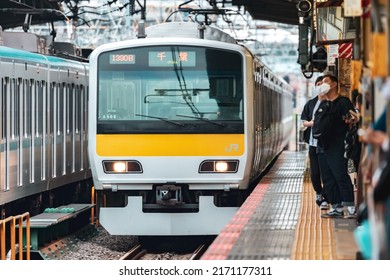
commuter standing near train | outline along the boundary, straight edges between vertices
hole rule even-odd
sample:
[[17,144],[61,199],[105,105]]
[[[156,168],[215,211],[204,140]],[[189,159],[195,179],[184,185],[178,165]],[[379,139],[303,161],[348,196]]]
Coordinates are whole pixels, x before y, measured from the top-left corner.
[[314,115],[318,108],[322,100],[326,99],[325,95],[319,97],[318,92],[319,88],[322,83],[323,76],[318,76],[315,82],[314,92],[316,96],[308,101],[304,106],[301,116],[302,125],[305,127],[304,134],[304,138],[305,142],[309,144],[309,156],[310,172],[310,176],[314,191],[316,192],[316,196],[315,200],[317,205],[319,206],[321,210],[325,210],[329,209],[329,207],[325,192],[324,191],[322,185],[320,170],[317,153],[316,151],[317,147],[317,139],[313,138],[311,126],[312,128],[314,121]]
[[315,115],[314,123],[312,128],[314,137],[318,139],[317,151],[323,185],[328,199],[333,207],[326,213],[320,216],[324,218],[333,218],[342,217],[350,218],[355,217],[355,209],[353,185],[347,169],[347,159],[344,158],[345,147],[344,142],[346,134],[349,129],[349,123],[357,121],[351,112],[354,112],[354,107],[351,101],[347,98],[338,94],[338,79],[330,74],[326,74],[323,79],[320,88],[319,95],[326,96],[326,100],[322,101]]

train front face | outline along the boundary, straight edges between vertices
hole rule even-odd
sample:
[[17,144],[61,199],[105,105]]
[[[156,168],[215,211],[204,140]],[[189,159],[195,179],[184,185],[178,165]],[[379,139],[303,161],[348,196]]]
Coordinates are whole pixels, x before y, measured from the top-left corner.
[[128,43],[98,48],[91,57],[91,78],[90,87],[91,93],[89,103],[90,124],[89,151],[91,166],[96,190],[105,194],[106,205],[101,205],[99,216],[100,222],[112,235],[216,235],[232,217],[243,200],[242,193],[247,186],[245,171],[247,163],[245,125],[244,91],[245,55],[239,46],[226,48],[226,43],[199,40],[195,43],[191,40],[175,42],[171,39],[165,43],[152,39],[143,39]]

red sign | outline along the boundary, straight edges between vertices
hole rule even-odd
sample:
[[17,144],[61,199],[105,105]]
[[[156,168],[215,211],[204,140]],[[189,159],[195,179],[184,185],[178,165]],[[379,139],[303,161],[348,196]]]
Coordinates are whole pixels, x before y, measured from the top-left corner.
[[352,43],[341,43],[343,44],[339,44],[339,58],[352,58],[353,53],[352,55],[353,48]]
[[363,14],[363,18],[370,18],[371,5],[369,4],[371,4],[371,0],[362,0]]

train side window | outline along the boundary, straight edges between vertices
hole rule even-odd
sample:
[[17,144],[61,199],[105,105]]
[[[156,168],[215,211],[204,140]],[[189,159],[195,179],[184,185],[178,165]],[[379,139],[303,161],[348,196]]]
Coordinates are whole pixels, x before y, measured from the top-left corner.
[[81,122],[82,107],[81,106],[81,96],[82,86],[80,85],[76,85],[75,88],[75,93],[74,98],[75,106],[74,104],[75,109],[74,113],[75,117],[75,132],[78,133],[80,132]]
[[31,136],[32,122],[33,122],[31,106],[31,93],[32,95],[30,82],[28,79],[24,79],[23,82],[22,89],[23,87],[23,100],[24,98],[23,107],[23,114],[24,132],[24,137],[28,137]]
[[87,117],[88,107],[88,86],[86,87],[82,87],[80,101],[81,101],[80,105],[81,109],[80,122],[80,130],[85,132],[87,129],[87,123],[88,119]]
[[16,79],[17,86],[18,110],[18,116],[17,114],[18,122],[17,137],[21,137],[20,138],[24,137],[25,126],[24,117],[25,114],[24,109],[24,102],[25,104],[24,95],[24,81],[21,77]]
[[70,117],[71,103],[70,99],[71,93],[71,86],[70,84],[66,84],[65,87],[65,111],[66,113],[64,114],[65,120],[65,130],[66,134],[69,134],[70,132]]
[[65,83],[63,83],[57,85],[57,100],[56,104],[57,112],[57,135],[61,135],[63,132],[64,127],[63,124],[64,113],[66,110],[66,108],[64,106],[64,95],[65,87],[66,87]]
[[1,113],[1,139],[5,139],[6,137],[7,117],[8,108],[7,105],[7,100],[8,88],[9,80],[6,76],[5,78],[2,78],[1,83],[2,90],[0,93],[1,98],[0,99],[0,108],[2,108]]
[[70,86],[69,105],[70,110],[69,113],[69,131],[72,135],[74,133],[75,125],[76,112],[75,108],[76,100],[76,86],[73,82]]
[[37,98],[36,94],[35,85],[35,81],[34,79],[30,79],[29,82],[29,91],[31,95],[31,112],[32,112],[31,116],[31,120],[32,124],[31,125],[31,129],[32,137],[36,136],[36,121],[37,114],[36,113],[37,109],[36,104],[36,98]]
[[49,118],[51,121],[50,120],[49,134],[53,134],[56,133],[56,129],[55,127],[56,123],[56,119],[57,113],[56,115],[54,111],[55,105],[55,101],[57,93],[56,93],[58,89],[57,88],[57,83],[53,82],[50,86],[50,90],[48,96],[48,108],[50,108],[50,113]]
[[37,81],[39,82],[34,82],[34,86],[35,90],[34,95],[35,93],[35,104],[34,108],[35,114],[35,130],[36,136],[39,136],[43,134],[43,120],[44,118],[43,103],[45,91],[44,90],[46,87],[45,81]]
[[75,110],[74,106],[74,102],[75,86],[74,84],[68,84],[66,87],[66,133],[69,134],[73,131],[73,118]]
[[19,133],[19,88],[17,82],[17,80],[13,78],[12,80],[11,78],[10,89],[10,97],[11,95],[10,104],[10,108],[11,112],[10,116],[11,132],[11,138],[14,139],[18,137]]

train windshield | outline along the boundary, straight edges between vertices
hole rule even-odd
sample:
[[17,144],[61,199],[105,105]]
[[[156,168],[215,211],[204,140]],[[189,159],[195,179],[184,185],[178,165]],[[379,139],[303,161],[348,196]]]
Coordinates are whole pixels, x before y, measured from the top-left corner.
[[179,132],[214,133],[219,130],[225,133],[243,133],[243,56],[236,52],[212,48],[188,46],[151,46],[123,49],[104,53],[99,56],[98,63],[98,133],[175,133]]

